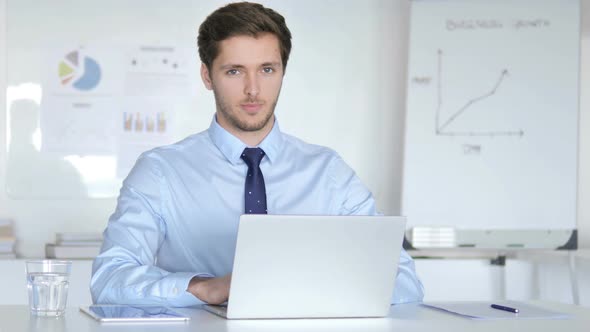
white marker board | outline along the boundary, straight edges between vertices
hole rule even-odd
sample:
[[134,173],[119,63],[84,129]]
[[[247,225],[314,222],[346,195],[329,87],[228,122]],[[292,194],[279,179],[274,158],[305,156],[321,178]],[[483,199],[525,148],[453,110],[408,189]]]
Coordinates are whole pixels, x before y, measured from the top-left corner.
[[461,230],[574,230],[576,226],[580,16],[578,0],[529,0],[507,1],[461,0],[434,1],[413,1],[411,19],[402,207],[403,214],[408,216],[408,226],[451,226]]

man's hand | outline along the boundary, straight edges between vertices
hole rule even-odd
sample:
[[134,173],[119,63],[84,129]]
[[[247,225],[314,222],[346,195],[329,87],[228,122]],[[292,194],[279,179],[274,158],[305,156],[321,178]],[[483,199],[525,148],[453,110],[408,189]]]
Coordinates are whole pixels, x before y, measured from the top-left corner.
[[206,303],[213,304],[221,304],[227,301],[229,297],[229,293],[231,278],[231,273],[225,276],[213,278],[206,278],[194,277],[190,282],[187,291]]

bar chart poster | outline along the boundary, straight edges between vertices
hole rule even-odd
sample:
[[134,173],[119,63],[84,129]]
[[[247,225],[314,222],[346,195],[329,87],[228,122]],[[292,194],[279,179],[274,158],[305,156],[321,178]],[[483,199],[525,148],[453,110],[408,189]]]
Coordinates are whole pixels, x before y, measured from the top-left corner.
[[577,154],[578,124],[580,9],[578,0],[450,0],[446,1],[425,0],[412,2],[407,93],[402,204],[402,213],[408,217],[408,226],[450,226],[460,229],[574,229],[576,225]]

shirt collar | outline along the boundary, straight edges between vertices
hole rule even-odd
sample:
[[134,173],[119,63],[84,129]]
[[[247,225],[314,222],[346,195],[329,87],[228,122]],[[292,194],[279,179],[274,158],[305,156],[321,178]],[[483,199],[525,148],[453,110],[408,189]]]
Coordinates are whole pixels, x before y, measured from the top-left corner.
[[[228,161],[234,165],[242,162],[241,155],[244,149],[248,146],[238,138],[234,136],[218,124],[215,114],[208,130],[209,135],[215,145],[222,153]],[[257,147],[261,148],[271,163],[277,158],[280,152],[283,141],[283,137],[278,124],[276,116],[275,117],[273,127],[269,133]]]

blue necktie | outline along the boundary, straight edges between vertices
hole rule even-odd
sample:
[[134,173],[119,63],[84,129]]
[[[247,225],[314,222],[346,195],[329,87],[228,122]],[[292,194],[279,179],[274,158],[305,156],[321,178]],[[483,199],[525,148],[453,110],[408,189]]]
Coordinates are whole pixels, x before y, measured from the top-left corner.
[[263,150],[259,148],[245,148],[241,157],[248,166],[248,170],[245,182],[245,214],[267,214],[267,208],[264,178],[259,166],[261,161],[265,154]]

